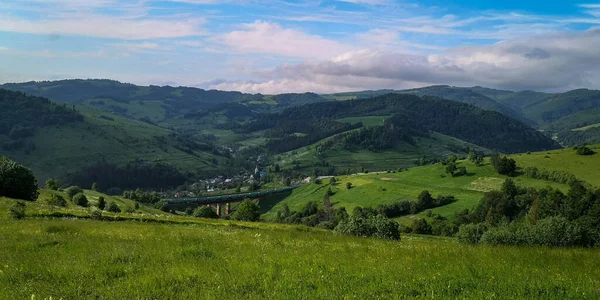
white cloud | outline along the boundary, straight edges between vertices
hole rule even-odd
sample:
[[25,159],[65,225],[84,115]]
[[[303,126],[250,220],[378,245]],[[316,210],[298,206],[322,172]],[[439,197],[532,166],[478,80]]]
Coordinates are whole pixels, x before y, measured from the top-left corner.
[[218,43],[227,46],[237,52],[242,53],[262,53],[309,59],[325,59],[340,53],[352,50],[353,47],[315,35],[310,35],[298,30],[290,29],[286,29],[275,23],[257,21],[254,23],[243,25],[241,29],[217,36],[214,40]]
[[596,49],[600,48],[600,29],[593,29],[582,33],[559,33],[506,41],[486,46],[473,46],[453,48],[434,55],[419,55],[377,50],[364,50],[348,52],[330,59],[315,63],[306,63],[294,65],[284,65],[260,74],[266,80],[258,83],[221,83],[212,87],[251,92],[266,93],[300,91],[331,92],[379,88],[403,88],[436,84],[447,84],[467,86],[478,85],[508,89],[561,90],[583,87],[600,88],[600,54]]
[[35,34],[54,34],[88,36],[136,40],[137,39],[168,38],[174,38],[191,36],[195,36],[203,34],[200,26],[204,23],[204,19],[177,20],[169,19],[131,19],[94,15],[90,15],[82,18],[55,19],[37,20],[28,20],[11,17],[0,19],[0,31],[17,32]]

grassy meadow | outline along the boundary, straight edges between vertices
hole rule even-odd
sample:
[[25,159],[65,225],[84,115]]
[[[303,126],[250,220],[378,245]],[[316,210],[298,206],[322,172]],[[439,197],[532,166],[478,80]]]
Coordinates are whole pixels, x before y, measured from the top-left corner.
[[400,242],[342,236],[326,231],[301,227],[271,224],[241,223],[229,221],[199,221],[193,224],[160,224],[133,222],[106,222],[87,220],[28,219],[15,221],[1,215],[0,220],[0,287],[0,299],[80,299],[84,298],[117,299],[366,299],[397,298],[446,299],[451,298],[474,299],[597,299],[600,295],[600,263],[598,250],[468,246],[459,244],[451,239],[404,235]]
[[[479,202],[485,192],[499,189],[507,176],[498,174],[489,163],[479,167],[468,161],[460,161],[458,166],[465,166],[469,174],[464,176],[452,177],[445,173],[445,166],[438,164],[411,168],[402,172],[393,173],[381,172],[375,172],[336,177],[337,181],[335,185],[331,186],[328,179],[323,179],[321,184],[310,183],[294,190],[291,195],[280,202],[263,216],[267,219],[273,219],[278,211],[286,203],[292,211],[299,211],[310,201],[321,203],[327,190],[331,188],[334,193],[330,198],[333,204],[338,207],[344,207],[350,212],[355,206],[374,207],[380,204],[390,204],[399,200],[416,199],[423,190],[428,190],[434,197],[440,195],[452,195],[456,197],[457,202],[441,207],[432,209],[432,211],[446,217],[453,215],[457,211],[474,208]],[[549,185],[567,191],[566,185],[520,176],[513,178],[519,186],[542,188]],[[352,183],[353,188],[347,190],[346,186],[348,182]]]

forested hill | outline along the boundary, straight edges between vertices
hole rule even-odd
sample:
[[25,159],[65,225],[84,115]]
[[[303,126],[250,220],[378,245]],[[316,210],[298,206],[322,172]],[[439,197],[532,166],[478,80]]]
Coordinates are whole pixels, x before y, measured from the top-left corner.
[[68,123],[83,122],[83,116],[74,109],[65,105],[57,105],[44,98],[27,96],[23,93],[10,91],[4,89],[0,89],[0,140],[3,140],[2,145],[2,149],[7,150],[19,149],[26,147],[24,139],[33,136],[38,128],[53,125],[63,125]]
[[267,115],[236,129],[247,132],[284,127],[289,123],[301,120],[308,124],[316,120],[363,116],[386,116],[395,115],[395,120],[401,120],[405,124],[412,124],[413,130],[434,131],[485,147],[507,153],[512,153],[550,149],[554,149],[559,147],[553,140],[532,128],[520,122],[496,112],[486,111],[467,104],[431,97],[423,97],[407,94],[388,94],[377,98],[312,104],[288,109],[279,114]]

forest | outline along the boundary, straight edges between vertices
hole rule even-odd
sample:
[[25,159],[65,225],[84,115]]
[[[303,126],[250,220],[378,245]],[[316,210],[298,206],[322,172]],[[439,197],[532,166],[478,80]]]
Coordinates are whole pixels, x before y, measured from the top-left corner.
[[332,119],[356,116],[383,115],[402,115],[406,122],[414,125],[426,132],[433,131],[452,136],[491,149],[507,153],[512,153],[552,149],[556,149],[560,146],[551,139],[527,125],[496,112],[482,110],[471,105],[430,97],[420,97],[413,95],[389,94],[371,99],[318,103],[288,109],[278,114],[271,114],[259,117],[254,121],[241,125],[234,126],[234,131],[247,133],[284,126],[289,123],[298,121],[307,122],[320,119]]

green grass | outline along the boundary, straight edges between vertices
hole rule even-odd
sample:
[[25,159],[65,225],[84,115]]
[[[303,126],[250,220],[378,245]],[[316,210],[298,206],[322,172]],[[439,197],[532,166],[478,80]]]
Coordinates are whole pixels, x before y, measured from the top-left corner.
[[[401,242],[396,242],[336,235],[328,231],[292,226],[224,221],[199,221],[193,224],[164,224],[129,222],[104,222],[88,220],[27,219],[15,221],[8,219],[0,213],[0,299],[80,299],[85,298],[118,299],[382,299],[395,298],[446,299],[489,299],[493,298],[516,299],[597,299],[600,295],[600,252],[596,249],[565,249],[471,246],[458,244],[452,239],[404,235]],[[0,199],[0,206],[10,200]]]
[[[325,141],[329,138],[320,141],[310,146],[280,154],[276,159],[281,166],[288,168],[293,167],[294,163],[299,163],[300,168],[310,173],[314,168],[314,163],[323,160],[335,166],[340,170],[352,169],[358,170],[364,167],[371,170],[385,170],[401,168],[406,168],[415,166],[414,161],[419,159],[424,156],[433,157],[446,157],[456,153],[445,147],[448,145],[465,145],[477,150],[489,152],[489,150],[443,134],[432,132],[429,137],[416,137],[416,146],[405,143],[400,143],[393,149],[375,152],[362,149],[347,150],[343,149],[330,149],[317,155],[317,146]],[[360,121],[363,118],[348,118]],[[368,119],[372,122],[375,119]]]
[[[539,152],[528,154],[519,154],[510,156],[517,160],[517,165],[522,168],[531,167],[536,167],[540,169],[563,171],[569,172],[575,175],[578,179],[583,180],[597,187],[600,187],[600,169],[596,166],[600,166],[600,153],[589,156],[585,156],[577,155],[573,149],[569,148],[559,150]],[[600,151],[600,145],[589,146],[596,152]]]
[[[286,203],[292,211],[300,211],[309,201],[316,201],[321,204],[326,192],[330,186],[335,194],[330,198],[336,207],[345,207],[349,212],[357,206],[366,207],[374,207],[380,204],[390,204],[400,200],[415,200],[423,190],[429,190],[434,196],[441,195],[452,195],[457,198],[457,202],[431,210],[435,213],[439,213],[443,216],[451,216],[455,212],[465,209],[472,209],[478,204],[484,192],[499,189],[507,176],[499,175],[489,164],[479,167],[467,161],[461,161],[460,165],[465,166],[470,174],[466,176],[452,177],[445,174],[445,166],[438,164],[411,168],[406,171],[398,173],[379,172],[335,177],[338,181],[334,187],[329,185],[329,179],[324,179],[322,184],[311,183],[294,190],[291,195],[280,202],[263,216],[267,219],[272,219],[276,216],[276,212]],[[514,179],[517,184],[523,186],[541,188],[549,185],[566,190],[566,185],[558,184],[521,176]],[[355,187],[349,190],[345,187],[348,181]]]
[[[210,161],[215,156],[211,153],[197,151],[195,156],[189,154],[174,148],[170,141],[165,145],[166,151],[153,142],[153,136],[166,136],[172,131],[139,121],[129,119],[82,106],[78,108],[84,116],[85,122],[60,126],[51,126],[39,128],[31,140],[37,148],[29,153],[22,151],[14,151],[2,154],[16,161],[31,168],[38,179],[42,182],[51,177],[61,177],[68,173],[102,160],[119,164],[124,164],[137,159],[166,162],[172,164],[184,171],[195,171],[199,169],[215,169]],[[100,118],[107,115],[115,121]]]
[[389,117],[390,116],[366,116],[362,117],[349,117],[335,120],[339,122],[355,124],[359,122],[362,122],[364,127],[372,127],[380,125],[383,125],[385,119]]
[[586,126],[578,128],[572,129],[572,131],[585,131],[589,129],[600,127],[600,123],[595,123],[597,124],[593,124]]

